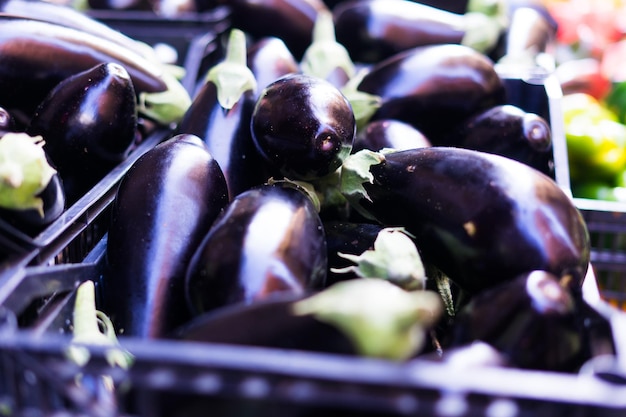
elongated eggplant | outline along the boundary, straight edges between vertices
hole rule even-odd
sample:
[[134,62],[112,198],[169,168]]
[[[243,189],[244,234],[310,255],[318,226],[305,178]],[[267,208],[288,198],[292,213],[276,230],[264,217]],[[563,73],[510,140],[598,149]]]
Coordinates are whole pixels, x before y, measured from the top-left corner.
[[358,132],[354,142],[353,153],[363,149],[368,149],[374,151],[379,151],[386,148],[389,149],[402,150],[414,148],[431,146],[431,143],[425,135],[411,125],[402,121],[391,119],[380,119],[369,122],[362,130]]
[[45,151],[42,137],[31,137],[24,133],[11,133],[4,134],[0,139],[0,218],[15,226],[19,230],[29,235],[35,235],[61,215],[65,209],[66,202],[65,191],[58,172],[53,168]]
[[299,180],[310,180],[325,176],[335,171],[351,151],[356,131],[356,121],[351,105],[341,91],[329,82],[317,77],[301,74],[291,74],[280,78],[267,86],[261,93],[254,107],[251,123],[252,137],[258,151],[269,163],[290,179]]
[[554,163],[552,155],[552,134],[550,126],[546,120],[537,114],[527,112],[516,106],[510,105],[499,105],[488,109],[471,117],[465,122],[446,140],[437,145],[452,146],[457,146],[496,154],[508,157],[524,163],[554,178]]
[[398,54],[373,66],[357,87],[361,91],[379,96],[382,100],[381,104],[370,120],[393,118],[407,122],[422,132],[431,142],[436,143],[437,138],[472,115],[494,105],[505,104],[506,95],[503,81],[495,70],[494,63],[484,55],[466,46],[453,44],[420,46]]
[[[414,236],[425,263],[430,263],[442,271],[461,288],[471,294],[475,293],[534,269],[544,270],[570,281],[570,287],[580,289],[589,264],[590,246],[588,231],[581,214],[566,193],[550,177],[524,164],[506,157],[473,150],[449,147],[430,147],[395,152],[387,154],[367,154],[365,150],[351,156],[356,163],[362,156],[372,157],[368,173],[372,178],[365,178],[363,171],[355,177],[363,177],[361,193],[346,190],[345,194],[354,207],[388,225],[402,226]],[[347,160],[342,170],[344,184],[350,184],[350,175],[360,169],[350,169],[354,162]]]
[[13,17],[0,15],[0,54],[2,58],[0,66],[0,105],[11,112],[18,111],[29,116],[53,88],[64,79],[102,63],[116,63],[123,66],[129,73],[138,96],[139,109],[142,114],[161,123],[168,124],[178,120],[191,101],[188,93],[173,75],[167,72],[160,66],[129,49],[108,40],[77,29],[38,20]]
[[113,63],[103,63],[69,77],[57,84],[37,108],[26,129],[30,136],[41,135],[45,141],[44,148],[62,178],[68,202],[74,202],[93,186],[114,167],[126,158],[136,140],[137,131],[137,104],[134,86],[127,71],[120,65]]
[[278,183],[273,185],[265,184],[244,192],[235,197],[195,251],[186,273],[185,290],[189,307],[194,315],[235,303],[250,303],[267,298],[277,293],[304,294],[323,285],[327,266],[326,243],[322,222],[309,196],[293,186]]
[[489,52],[495,45],[501,32],[499,26],[482,13],[455,13],[433,6],[409,0],[352,0],[343,2],[333,9],[337,40],[346,47],[354,61],[372,64],[391,57],[397,53],[419,46],[438,44],[464,44],[485,53]]
[[196,10],[201,11],[207,11],[219,6],[225,6],[229,7],[232,27],[240,29],[253,37],[258,38],[269,36],[274,36],[283,40],[297,59],[301,58],[305,50],[311,43],[313,29],[319,10],[328,10],[323,0],[196,0]]
[[559,282],[558,277],[545,271],[537,270],[522,274],[505,283],[499,285],[474,296],[455,316],[453,325],[446,340],[444,349],[465,346],[476,341],[488,343],[504,356],[509,364],[518,368],[568,372],[576,372],[583,362],[589,359],[589,349],[586,345],[585,336],[577,314],[576,300]]
[[117,329],[127,335],[148,338],[163,337],[190,318],[185,304],[184,287],[185,271],[193,254],[214,221],[228,203],[227,187],[221,170],[200,138],[192,135],[177,135],[161,143],[140,157],[122,179],[113,203],[106,253],[108,266],[103,283],[103,298],[106,302],[105,310],[114,322]]
[[0,13],[10,16],[39,20],[73,28],[119,44],[124,47],[132,50],[148,59],[152,59],[153,55],[150,48],[116,30],[109,26],[70,6],[59,3],[37,0],[2,0],[0,3]]
[[[258,152],[252,140],[250,125],[253,111],[257,98],[256,76],[247,65],[246,42],[242,31],[233,31],[228,44],[226,58],[210,70],[206,79],[195,95],[191,104],[176,129],[177,133],[193,134],[203,139],[212,155],[220,165],[228,186],[230,199],[254,186],[262,184],[270,177],[269,168]],[[269,61],[267,57],[256,63],[263,65]],[[267,67],[264,71],[271,71]]]

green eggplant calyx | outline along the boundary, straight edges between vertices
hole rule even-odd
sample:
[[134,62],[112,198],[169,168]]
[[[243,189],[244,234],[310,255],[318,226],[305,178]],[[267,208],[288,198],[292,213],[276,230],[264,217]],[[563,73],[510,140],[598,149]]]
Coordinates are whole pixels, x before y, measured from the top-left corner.
[[414,242],[409,233],[402,228],[395,228],[389,227],[381,230],[376,237],[373,250],[366,250],[360,255],[347,254],[339,252],[338,255],[356,264],[356,265],[343,268],[332,268],[331,272],[340,273],[354,272],[362,278],[377,278],[386,279],[406,290],[416,290],[425,288],[426,275],[424,265]]
[[405,360],[416,354],[424,346],[428,329],[440,318],[442,311],[441,299],[437,293],[425,290],[413,291],[404,290],[386,280],[367,278],[359,278],[339,282],[316,294],[299,301],[293,305],[293,313],[297,315],[309,315],[340,330],[354,345],[359,355],[394,360]]
[[503,30],[502,25],[498,19],[491,17],[479,12],[469,12],[464,15],[465,31],[461,44],[472,48],[480,52],[485,53],[494,48],[498,41]]
[[362,130],[382,104],[382,98],[379,96],[358,90],[358,86],[363,78],[368,73],[367,69],[362,69],[341,88],[342,93],[350,103],[354,114],[357,128],[357,131]]
[[142,92],[139,94],[138,107],[138,113],[139,113],[162,124],[167,126],[176,123],[180,121],[191,104],[191,98],[189,93],[175,76],[171,72],[164,71],[162,75],[163,80],[167,86],[165,91],[153,93]]
[[313,41],[306,50],[300,63],[300,68],[304,74],[311,75],[323,79],[328,79],[335,70],[341,69],[349,80],[355,75],[355,67],[346,48],[340,43],[336,41],[334,22],[332,13],[328,10],[323,10],[318,12],[313,31]]
[[219,104],[225,109],[231,109],[240,99],[243,94],[249,90],[254,92],[257,88],[257,84],[255,75],[247,65],[246,48],[246,40],[244,32],[238,29],[232,29],[230,33],[227,48],[225,59],[211,68],[206,77],[206,82],[212,82],[217,87],[217,96]]
[[124,369],[128,369],[134,360],[133,355],[121,347],[115,333],[113,324],[105,314],[96,309],[95,294],[95,285],[93,281],[87,280],[80,284],[77,289],[73,313],[73,336],[67,351],[67,356],[76,363],[82,366],[88,362],[90,358],[89,346],[109,346],[106,355],[107,360],[111,366],[118,366]]
[[36,209],[43,218],[44,214],[43,200],[38,196],[45,188],[57,171],[49,163],[43,148],[44,142],[42,136],[30,136],[25,133],[8,133],[0,138],[0,207],[16,210]]
[[374,178],[370,170],[371,166],[380,164],[385,161],[385,157],[383,153],[373,151],[365,149],[348,156],[342,165],[341,169],[340,190],[350,205],[362,215],[371,220],[377,220],[361,205],[361,198],[371,202],[371,200],[363,185],[367,183],[373,184]]

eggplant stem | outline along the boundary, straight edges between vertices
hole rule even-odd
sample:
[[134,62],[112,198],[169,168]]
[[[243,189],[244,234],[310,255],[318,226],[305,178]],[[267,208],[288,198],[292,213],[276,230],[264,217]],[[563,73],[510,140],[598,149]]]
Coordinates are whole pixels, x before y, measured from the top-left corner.
[[217,89],[217,93],[218,101],[224,109],[231,109],[240,99],[243,94],[247,91],[256,91],[257,87],[257,83],[255,75],[247,65],[247,47],[245,33],[238,29],[232,29],[229,35],[225,59],[211,68],[207,74],[205,82],[210,82],[214,83]]

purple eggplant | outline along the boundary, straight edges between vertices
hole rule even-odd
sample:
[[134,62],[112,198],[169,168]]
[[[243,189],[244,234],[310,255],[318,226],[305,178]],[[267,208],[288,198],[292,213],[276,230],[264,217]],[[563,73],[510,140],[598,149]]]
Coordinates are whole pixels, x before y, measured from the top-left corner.
[[[262,184],[271,176],[268,166],[259,154],[252,140],[250,129],[252,114],[257,98],[257,86],[255,74],[247,65],[246,42],[243,32],[234,30],[231,34],[225,58],[210,70],[204,82],[195,95],[191,105],[176,128],[178,134],[184,133],[196,135],[205,141],[210,152],[220,165],[228,186],[230,199],[254,186]],[[269,64],[270,57],[265,57],[256,62],[255,65]],[[265,71],[271,71],[268,67]]]
[[402,121],[391,119],[380,119],[369,122],[362,130],[358,132],[353,145],[353,153],[363,149],[368,149],[374,151],[379,151],[386,148],[388,149],[401,150],[414,148],[431,146],[431,143],[425,135],[411,125]]
[[477,341],[487,343],[501,353],[509,365],[517,368],[567,372],[575,372],[589,357],[589,350],[586,344],[585,333],[578,318],[577,302],[567,289],[560,285],[558,277],[545,271],[537,270],[522,274],[509,281],[475,295],[455,316],[453,325],[448,334],[445,343],[444,351],[465,346]]
[[314,205],[308,196],[299,189],[284,183],[262,185],[244,192],[235,197],[212,227],[196,250],[186,272],[185,291],[189,307],[194,315],[236,303],[251,303],[282,293],[301,295],[324,285],[327,263],[326,244],[323,225]]
[[254,75],[260,92],[265,87],[279,78],[286,75],[300,72],[300,70],[298,62],[285,43],[282,39],[275,37],[266,37],[258,40],[249,47],[247,53],[247,64]]
[[69,77],[58,84],[38,106],[26,130],[30,136],[41,135],[45,141],[44,148],[62,179],[68,203],[74,202],[90,189],[112,169],[127,157],[136,141],[137,129],[137,104],[135,90],[131,79],[125,68],[115,63],[104,63]]
[[[408,0],[352,0],[345,1],[333,8],[337,40],[345,46],[354,61],[372,64],[388,58],[398,53],[415,47],[436,44],[464,44],[486,53],[496,45],[500,31],[485,14],[473,13],[456,13],[434,6]],[[490,22],[494,29],[490,30]]]
[[[580,288],[588,267],[590,256],[589,236],[584,219],[568,195],[550,177],[520,162],[501,156],[473,150],[449,147],[428,147],[383,154],[367,153],[363,151],[353,155],[354,161],[346,161],[342,170],[342,180],[345,185],[357,180],[351,174],[363,179],[361,193],[345,188],[344,192],[352,207],[388,226],[402,226],[413,235],[424,261],[438,268],[467,293],[472,294],[508,280],[522,273],[537,269],[548,271],[570,282],[572,288]],[[362,168],[348,170],[358,159],[367,155],[370,179],[366,177]]]
[[260,154],[274,167],[287,177],[296,180],[310,180],[322,177],[334,172],[351,152],[356,131],[356,121],[351,105],[341,91],[329,82],[317,77],[301,74],[290,74],[282,77],[270,84],[262,91],[253,111],[251,123],[252,138]]
[[228,203],[227,186],[221,169],[200,138],[193,135],[181,134],[168,139],[145,153],[137,160],[122,179],[112,206],[106,253],[108,266],[103,282],[103,298],[106,302],[105,310],[120,331],[126,335],[147,338],[163,337],[190,318],[185,304],[184,287],[185,272],[193,254],[212,224]]
[[461,123],[472,115],[495,105],[505,104],[506,96],[504,84],[495,69],[494,63],[483,54],[467,46],[452,44],[420,46],[397,54],[373,66],[360,82],[358,90],[378,96],[383,100],[371,119],[397,119],[411,124],[423,133],[431,142],[436,143],[438,137]]
[[552,154],[552,134],[550,126],[544,118],[534,113],[527,112],[516,106],[507,104],[492,107],[471,117],[463,123],[449,137],[436,144],[442,146],[457,146],[502,155],[522,162],[554,178],[554,164]]
[[225,6],[229,8],[232,27],[239,29],[256,38],[262,38],[268,36],[274,36],[283,40],[298,61],[312,40],[312,34],[317,15],[320,10],[328,10],[323,0],[196,0],[196,10],[201,11],[211,10],[218,6]]

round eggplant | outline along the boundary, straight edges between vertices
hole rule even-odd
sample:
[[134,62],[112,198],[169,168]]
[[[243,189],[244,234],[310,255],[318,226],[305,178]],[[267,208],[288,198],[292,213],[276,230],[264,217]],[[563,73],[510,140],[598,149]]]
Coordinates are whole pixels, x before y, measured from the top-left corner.
[[283,76],[300,72],[300,70],[298,62],[285,43],[282,39],[275,37],[266,37],[260,39],[252,44],[248,49],[247,54],[247,64],[254,75],[258,86],[261,89]]
[[176,135],[153,148],[140,157],[127,172],[120,184],[113,204],[106,252],[108,268],[103,283],[103,297],[107,312],[119,330],[125,335],[148,338],[164,337],[173,329],[190,319],[185,305],[184,286],[185,271],[193,254],[212,224],[228,203],[227,186],[221,169],[200,138],[193,135]]
[[253,111],[251,123],[252,138],[260,154],[272,165],[288,178],[296,180],[311,180],[325,176],[337,170],[351,152],[356,132],[356,121],[351,105],[339,89],[323,79],[303,74],[291,74],[282,77],[270,84],[262,91]]
[[[467,149],[448,147],[428,147],[382,154],[359,152],[350,158],[372,157],[368,172],[372,178],[363,178],[361,194],[343,190],[353,207],[389,226],[401,226],[414,236],[424,261],[438,268],[460,287],[470,294],[478,292],[531,270],[540,269],[570,280],[572,287],[580,289],[588,267],[590,258],[590,244],[588,231],[583,217],[570,198],[550,177],[524,164],[502,156]],[[362,175],[362,169],[347,170],[356,160],[344,163],[342,183],[349,184],[351,174]]]
[[314,205],[307,195],[298,189],[281,183],[271,185],[265,184],[242,193],[235,197],[207,234],[195,252],[186,273],[185,291],[189,307],[193,315],[236,303],[251,303],[279,293],[303,294],[312,289],[321,287],[325,279],[327,265],[326,244],[323,226]]
[[137,102],[133,83],[125,68],[116,63],[102,63],[88,70],[69,77],[57,85],[39,105],[26,130],[29,135],[41,135],[45,141],[44,148],[62,179],[68,201],[73,203],[98,182],[108,172],[127,157],[136,140],[137,131]]

